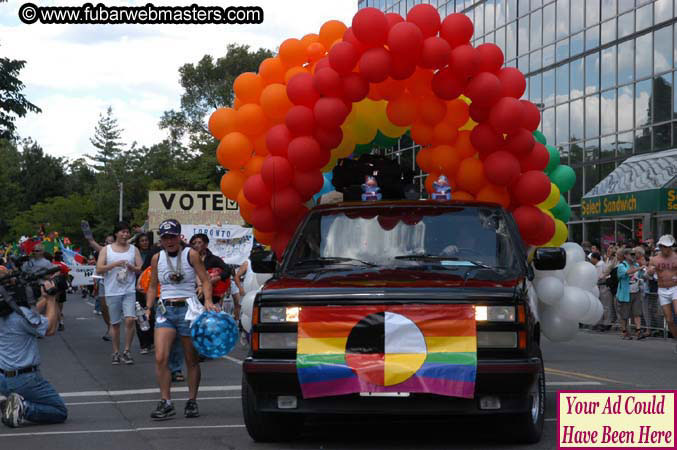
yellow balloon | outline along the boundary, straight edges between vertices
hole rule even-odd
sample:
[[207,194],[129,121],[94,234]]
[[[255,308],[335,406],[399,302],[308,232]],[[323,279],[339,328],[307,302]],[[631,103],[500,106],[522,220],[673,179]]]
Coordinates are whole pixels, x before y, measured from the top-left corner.
[[355,121],[357,117],[357,105],[359,104],[354,104],[352,109],[351,110],[351,111],[344,121],[343,126],[352,125]]
[[373,141],[376,136],[377,132],[377,128],[369,122],[365,120],[358,120],[352,125],[351,130],[355,138],[356,144],[367,144]]
[[460,95],[458,98],[465,102],[466,104],[470,105],[471,103],[471,99],[463,95]]
[[555,219],[555,233],[552,239],[544,246],[553,247],[558,247],[562,245],[567,240],[568,234],[568,229],[566,224],[559,219]]
[[460,128],[459,127],[459,131],[463,131],[466,130],[470,131],[476,127],[478,123],[469,118],[467,122]]
[[542,212],[550,217],[554,220],[555,220],[554,214],[550,211],[547,209],[542,208],[544,207],[538,206],[541,211]]
[[551,190],[546,200],[536,206],[542,209],[549,210],[556,206],[560,199],[560,191],[558,187],[553,183],[551,183]]
[[323,173],[328,172],[333,170],[337,163],[337,159],[333,154],[330,160],[327,164],[327,165],[322,168],[321,171]]
[[354,150],[355,146],[355,139],[352,132],[350,128],[344,126],[342,130],[343,132],[343,137],[341,143],[336,148],[332,150],[332,156],[336,155],[340,158],[344,158],[351,154]]
[[408,127],[399,127],[391,123],[387,118],[387,116],[384,116],[381,122],[378,127],[382,134],[388,137],[393,138],[398,138],[402,136],[408,129]]

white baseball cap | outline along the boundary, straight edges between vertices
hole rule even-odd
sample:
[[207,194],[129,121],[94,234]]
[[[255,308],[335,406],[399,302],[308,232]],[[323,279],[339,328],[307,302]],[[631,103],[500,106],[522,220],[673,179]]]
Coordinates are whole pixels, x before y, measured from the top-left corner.
[[657,243],[658,246],[673,247],[675,244],[675,239],[672,235],[668,234],[661,236]]

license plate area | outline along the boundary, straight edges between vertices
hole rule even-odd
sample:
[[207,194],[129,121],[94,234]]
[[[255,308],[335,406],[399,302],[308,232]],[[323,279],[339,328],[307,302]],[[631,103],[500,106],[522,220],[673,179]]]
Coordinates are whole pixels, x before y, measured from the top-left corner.
[[360,395],[362,397],[409,397],[411,393],[407,392],[361,392]]

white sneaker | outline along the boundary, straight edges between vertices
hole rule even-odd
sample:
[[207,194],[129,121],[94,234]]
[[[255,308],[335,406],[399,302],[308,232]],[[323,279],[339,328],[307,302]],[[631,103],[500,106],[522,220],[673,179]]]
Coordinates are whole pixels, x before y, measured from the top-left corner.
[[23,422],[24,414],[24,406],[23,397],[16,393],[11,393],[7,398],[4,409],[2,412],[2,422],[8,426],[14,428],[21,426]]

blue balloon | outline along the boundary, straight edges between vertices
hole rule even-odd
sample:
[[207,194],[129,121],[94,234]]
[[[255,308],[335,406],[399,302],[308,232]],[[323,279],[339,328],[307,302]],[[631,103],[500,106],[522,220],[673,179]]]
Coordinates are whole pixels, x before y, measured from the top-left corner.
[[237,323],[231,315],[224,313],[219,313],[212,311],[206,311],[199,316],[193,324],[191,328],[191,335],[193,344],[198,353],[209,358],[218,358],[226,355],[233,349],[239,336],[239,331]]
[[324,181],[323,186],[320,191],[313,196],[313,201],[317,202],[321,196],[327,193],[334,191],[335,189],[332,183],[333,176],[333,172],[323,173]]

